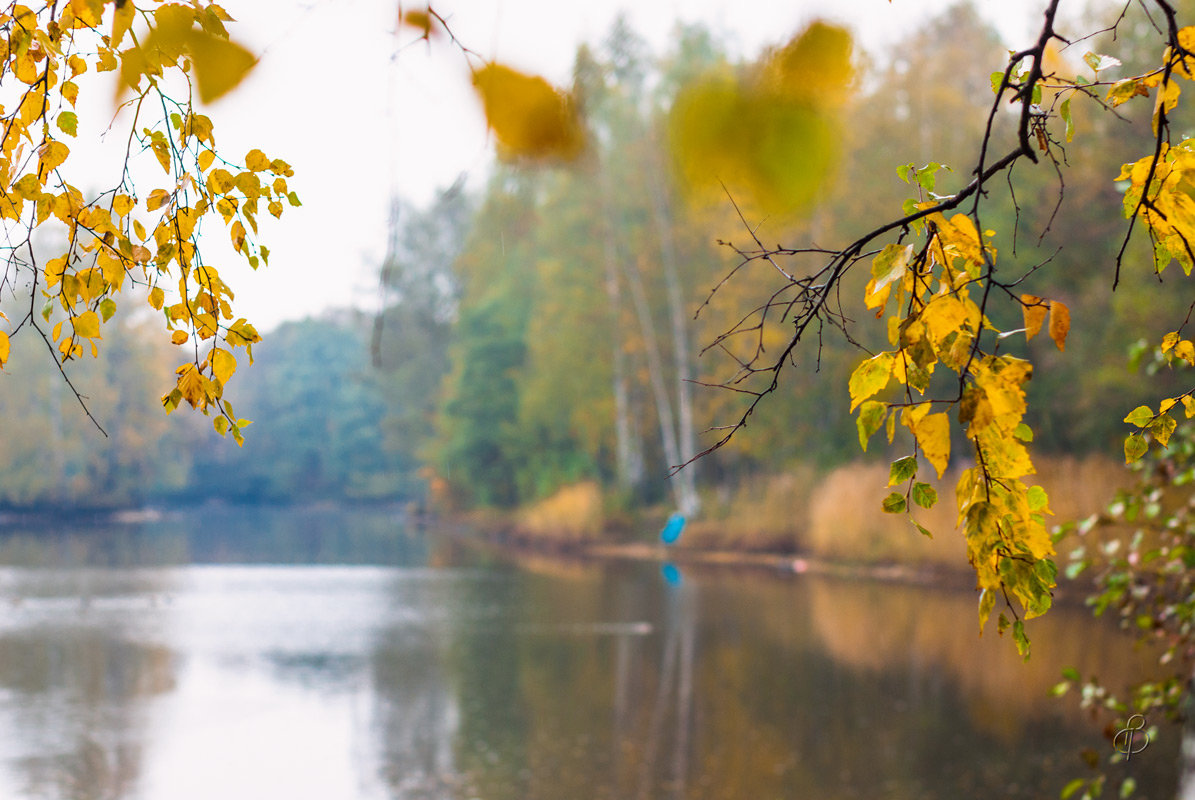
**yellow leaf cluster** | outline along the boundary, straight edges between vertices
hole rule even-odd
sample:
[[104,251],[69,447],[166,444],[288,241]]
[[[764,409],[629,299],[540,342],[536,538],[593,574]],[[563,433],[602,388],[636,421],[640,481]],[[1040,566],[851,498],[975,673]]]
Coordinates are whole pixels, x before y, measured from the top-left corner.
[[[1149,228],[1157,242],[1155,249],[1155,268],[1160,273],[1173,260],[1179,263],[1185,274],[1190,275],[1193,268],[1192,245],[1195,241],[1195,201],[1190,190],[1195,183],[1195,140],[1187,139],[1174,146],[1162,143],[1161,157],[1153,169],[1152,180],[1150,175],[1153,156],[1147,156],[1133,163],[1124,165],[1116,180],[1130,182],[1123,199],[1126,216],[1137,214]],[[1149,202],[1142,202],[1142,197],[1147,197]]]
[[[252,326],[233,312],[233,291],[200,256],[198,246],[202,219],[223,220],[241,255],[255,268],[268,259],[268,249],[255,243],[259,205],[275,216],[301,203],[286,181],[294,174],[289,164],[255,148],[245,155],[243,168],[216,150],[213,122],[192,106],[192,91],[204,102],[217,99],[240,82],[254,64],[253,56],[227,36],[228,13],[211,0],[71,0],[32,8],[16,3],[0,8],[0,72],[13,78],[4,136],[0,140],[0,223],[29,233],[51,219],[64,225],[66,245],[37,264],[45,330],[63,361],[98,352],[104,324],[117,312],[116,295],[131,286],[145,287],[148,306],[162,314],[172,342],[192,345],[195,357],[177,371],[175,388],[162,399],[168,411],[183,401],[224,421],[215,427],[238,438],[247,421],[236,418],[223,397],[223,387],[236,371],[235,347],[250,350],[259,337]],[[71,184],[77,157],[59,135],[77,136],[81,128],[75,107],[81,87],[74,80],[93,69],[98,72],[119,70],[118,92],[136,92],[138,101],[128,103],[130,158],[155,161],[165,174],[159,188],[148,187],[141,197],[133,178],[144,171],[126,168],[117,183],[89,197]],[[134,37],[133,21],[148,20],[150,30]],[[7,359],[8,336],[0,338],[0,368]],[[169,87],[183,87],[176,98]]]
[[[891,442],[897,421],[911,433],[918,453],[942,478],[952,457],[952,414],[926,397],[932,376],[939,365],[958,374],[962,394],[946,403],[954,408],[977,465],[963,472],[956,487],[960,523],[966,534],[968,553],[988,602],[981,603],[981,623],[991,612],[996,591],[1019,600],[1028,619],[1049,609],[1054,581],[1053,546],[1045,526],[1049,498],[1037,487],[1029,488],[1021,479],[1035,472],[1026,443],[1033,435],[1025,422],[1025,386],[1032,374],[1031,364],[1015,357],[985,353],[977,345],[984,330],[995,329],[969,294],[997,257],[987,231],[982,236],[970,216],[932,213],[914,225],[925,241],[919,248],[904,242],[886,245],[872,260],[871,276],[863,294],[866,305],[888,321],[889,340],[894,349],[864,360],[853,372],[848,385],[852,410],[858,409],[857,427],[862,445],[886,423]],[[1064,348],[1070,322],[1066,304],[1023,294],[1021,301],[1027,337],[1046,328],[1058,348]],[[893,473],[902,478],[909,474],[910,497],[923,507],[933,499],[916,480],[916,465],[908,457],[893,465]],[[884,510],[902,511],[912,507],[901,495],[889,495]],[[898,402],[877,399],[893,381],[901,388]]]

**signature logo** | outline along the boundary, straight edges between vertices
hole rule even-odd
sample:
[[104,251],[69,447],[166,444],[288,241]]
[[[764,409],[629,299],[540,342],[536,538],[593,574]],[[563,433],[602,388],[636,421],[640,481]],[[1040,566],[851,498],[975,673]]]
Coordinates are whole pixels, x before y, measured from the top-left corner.
[[1143,731],[1147,724],[1144,715],[1134,714],[1127,720],[1126,727],[1117,732],[1113,740],[1113,745],[1117,752],[1124,754],[1127,761],[1134,754],[1142,752],[1150,743],[1149,733]]

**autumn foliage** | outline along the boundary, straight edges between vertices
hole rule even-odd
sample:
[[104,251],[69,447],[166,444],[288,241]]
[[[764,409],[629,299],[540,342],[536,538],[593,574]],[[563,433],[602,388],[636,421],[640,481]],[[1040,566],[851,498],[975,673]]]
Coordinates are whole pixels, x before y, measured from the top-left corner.
[[[0,335],[0,367],[7,357],[10,336],[27,327],[53,347],[60,364],[99,352],[105,323],[112,318],[122,297],[139,297],[161,315],[172,342],[188,354],[176,371],[176,386],[161,399],[168,412],[184,402],[212,416],[215,429],[242,441],[241,428],[247,424],[224,399],[224,387],[238,368],[238,350],[250,360],[259,335],[251,322],[235,314],[233,290],[199,251],[204,219],[221,220],[234,250],[254,268],[268,262],[269,249],[255,242],[260,211],[276,216],[300,201],[286,183],[294,172],[286,162],[253,149],[237,162],[217,149],[212,119],[199,111],[194,98],[210,103],[235,87],[255,63],[255,57],[229,37],[225,24],[232,19],[217,3],[114,0],[73,0],[32,9],[14,2],[0,11],[0,74],[4,132],[0,147],[0,215],[6,236],[10,281],[24,278],[33,286],[28,306]],[[78,187],[91,179],[86,160],[71,153],[80,122],[76,110],[81,92],[100,94],[107,86],[117,101],[116,124],[128,133],[123,168],[115,184],[88,194]],[[52,231],[60,242],[56,253],[47,256],[34,234]]]

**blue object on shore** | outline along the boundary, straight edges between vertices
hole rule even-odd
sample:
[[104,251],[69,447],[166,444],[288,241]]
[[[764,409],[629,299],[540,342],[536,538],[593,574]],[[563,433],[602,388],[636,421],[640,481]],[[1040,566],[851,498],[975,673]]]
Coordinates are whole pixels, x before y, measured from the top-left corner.
[[674,564],[670,562],[665,562],[661,567],[661,574],[667,585],[673,587],[680,586],[683,582],[683,576],[680,569]]
[[663,543],[667,545],[675,543],[680,537],[683,531],[686,521],[685,517],[679,513],[673,513],[670,516],[660,534],[660,538]]

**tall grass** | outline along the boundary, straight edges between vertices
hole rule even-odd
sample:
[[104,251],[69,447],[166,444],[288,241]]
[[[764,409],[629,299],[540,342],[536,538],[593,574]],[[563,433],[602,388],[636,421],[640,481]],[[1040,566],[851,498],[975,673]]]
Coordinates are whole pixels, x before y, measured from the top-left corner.
[[[888,465],[855,463],[833,470],[814,490],[804,545],[811,554],[835,561],[965,566],[965,545],[957,530],[957,506],[953,489],[958,473],[949,473],[940,481],[929,481],[937,488],[939,500],[932,510],[914,508],[915,519],[934,534],[932,540],[920,534],[904,515],[884,514],[879,504],[887,492]],[[1079,520],[1103,509],[1130,477],[1122,466],[1107,458],[1038,457],[1038,475],[1030,476],[1026,482],[1040,484],[1049,494],[1054,523]]]
[[[932,481],[940,498],[932,510],[914,508],[914,518],[934,536],[923,536],[905,514],[885,514],[881,509],[881,501],[888,492],[888,464],[860,462],[840,467],[820,477],[812,465],[798,465],[782,473],[754,476],[706,493],[701,518],[691,521],[679,546],[687,548],[798,553],[841,563],[943,567],[961,570],[967,568],[964,539],[957,531],[956,472]],[[546,499],[516,512],[510,522],[515,535],[547,547],[570,548],[602,540],[610,541],[619,520],[596,482],[583,482],[565,487]],[[1038,457],[1039,473],[1028,480],[1047,489],[1055,522],[1078,520],[1102,510],[1130,477],[1120,464],[1105,458]],[[656,528],[650,524],[626,525],[632,541],[653,541]]]
[[784,473],[743,478],[736,486],[725,486],[703,497],[704,510],[700,519],[688,525],[682,540],[682,546],[713,549],[760,550],[786,552],[800,550],[800,540],[807,523],[810,502],[817,480],[817,473],[811,465],[799,465]]
[[588,481],[563,487],[550,497],[515,513],[515,535],[533,538],[544,543],[552,543],[558,546],[570,546],[597,539],[601,536],[605,524],[602,491],[596,482]]

